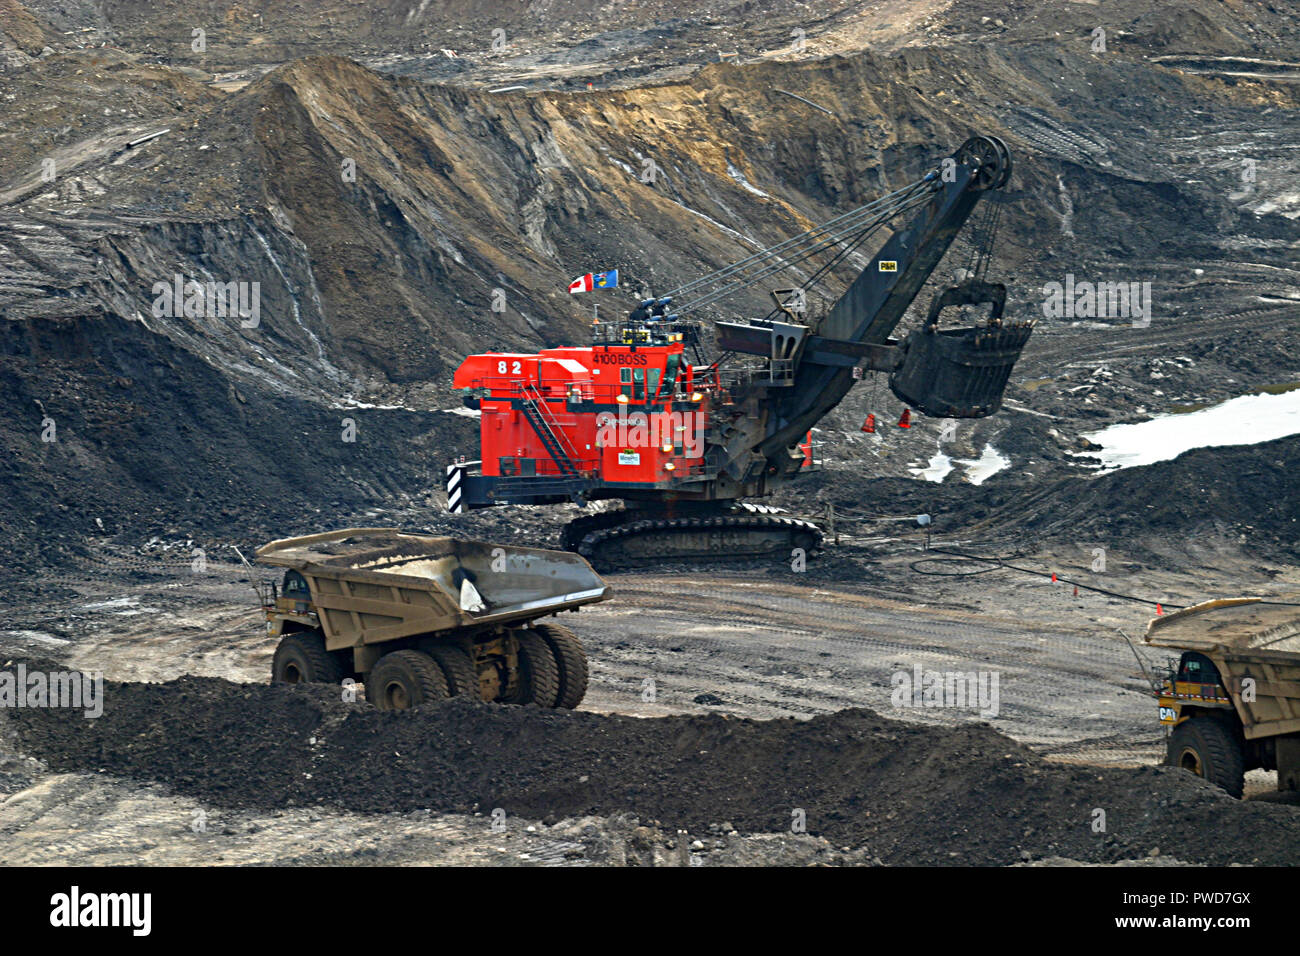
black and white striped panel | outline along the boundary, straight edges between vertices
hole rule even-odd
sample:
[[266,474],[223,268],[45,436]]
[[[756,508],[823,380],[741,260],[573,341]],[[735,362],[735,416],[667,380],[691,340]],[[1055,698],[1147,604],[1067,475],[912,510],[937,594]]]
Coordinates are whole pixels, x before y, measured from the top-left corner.
[[464,476],[464,467],[458,464],[447,465],[447,475],[446,482],[448,499],[447,510],[452,513],[463,513],[465,509],[462,502],[463,493],[462,484]]

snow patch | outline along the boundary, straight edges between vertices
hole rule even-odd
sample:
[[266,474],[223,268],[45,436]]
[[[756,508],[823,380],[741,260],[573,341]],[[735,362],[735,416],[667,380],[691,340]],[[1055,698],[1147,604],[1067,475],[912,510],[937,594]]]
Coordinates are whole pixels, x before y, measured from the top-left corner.
[[754,194],[764,198],[771,198],[769,194],[753,185],[747,178],[744,173],[728,161],[727,166],[727,172],[741,187]]
[[990,444],[985,446],[979,458],[974,460],[958,460],[965,467],[966,477],[971,484],[978,485],[997,472],[1009,466],[1010,460],[1004,456]]
[[908,468],[914,477],[941,484],[958,465],[962,467],[965,479],[973,485],[981,484],[994,474],[1010,465],[1011,461],[990,444],[985,446],[978,459],[953,459],[941,452],[937,452],[929,461],[928,466]]
[[703,219],[737,239],[755,248],[760,248],[758,243],[754,239],[750,238],[699,211],[692,208],[676,200],[672,200],[683,209]]
[[53,647],[70,644],[70,640],[57,637],[44,632],[29,630],[5,630],[0,632],[0,637],[6,641],[28,646],[34,645],[39,646]]
[[1094,443],[1103,446],[1101,451],[1086,454],[1100,459],[1105,471],[1150,464],[1172,459],[1193,448],[1256,444],[1300,433],[1300,388],[1279,394],[1263,394],[1242,396],[1196,412],[1164,415],[1139,423],[1115,425],[1083,436]]
[[126,608],[134,608],[138,607],[140,603],[139,598],[132,596],[128,596],[107,601],[90,603],[82,605],[81,610],[110,610]]
[[338,401],[331,403],[331,407],[337,409],[386,410],[402,410],[412,412],[417,412],[421,410],[400,404],[379,404],[360,401],[349,396],[343,396]]
[[941,483],[954,468],[951,458],[939,451],[929,461],[928,466],[923,468],[915,467],[909,469],[914,476],[932,482]]

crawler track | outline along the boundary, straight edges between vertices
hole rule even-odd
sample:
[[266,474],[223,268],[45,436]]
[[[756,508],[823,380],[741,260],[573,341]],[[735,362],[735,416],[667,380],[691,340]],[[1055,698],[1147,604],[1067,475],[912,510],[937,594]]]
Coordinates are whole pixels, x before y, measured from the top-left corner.
[[816,525],[798,518],[775,514],[761,514],[742,511],[719,515],[671,518],[662,517],[649,518],[596,528],[583,536],[575,549],[602,572],[617,571],[682,560],[718,562],[726,561],[751,561],[757,558],[787,557],[801,548],[805,557],[815,554],[822,541],[822,533]]

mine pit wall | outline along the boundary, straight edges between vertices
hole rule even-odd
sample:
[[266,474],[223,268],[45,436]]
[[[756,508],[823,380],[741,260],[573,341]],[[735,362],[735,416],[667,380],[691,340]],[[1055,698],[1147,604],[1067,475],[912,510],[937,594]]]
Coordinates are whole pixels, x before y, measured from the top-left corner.
[[[305,245],[267,216],[246,216],[202,222],[167,220],[141,225],[137,231],[106,234],[94,244],[102,258],[96,291],[116,314],[139,317],[152,332],[167,336],[237,379],[259,379],[274,389],[306,396],[336,396],[340,390],[355,386],[355,379],[330,362],[332,339]],[[247,317],[234,313],[234,302],[224,303],[205,295],[204,312],[224,304],[226,314],[188,316],[176,308],[174,289],[178,275],[183,287],[191,281],[224,288],[231,283],[242,285],[240,303],[254,305],[255,311]],[[166,283],[170,294],[159,295],[158,283]]]
[[[87,539],[126,532],[133,539],[155,533],[202,539],[252,529],[265,538],[317,527],[335,509],[361,508],[419,494],[437,485],[441,459],[420,450],[442,429],[464,428],[464,419],[435,412],[338,408],[230,377],[164,335],[154,334],[142,322],[96,313],[46,320],[10,320],[0,324],[0,435],[8,453],[0,478],[0,574],[61,564],[88,546]],[[355,442],[343,441],[344,418],[355,423]]]

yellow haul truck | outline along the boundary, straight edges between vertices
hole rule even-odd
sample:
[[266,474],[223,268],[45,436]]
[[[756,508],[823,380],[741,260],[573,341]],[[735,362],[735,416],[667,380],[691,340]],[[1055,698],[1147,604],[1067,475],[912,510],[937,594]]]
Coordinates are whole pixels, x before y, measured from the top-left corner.
[[282,582],[261,587],[268,634],[280,639],[274,656],[272,682],[339,682],[348,678],[364,680],[367,698],[381,709],[404,709],[456,695],[497,702],[573,708],[583,699],[587,685],[587,660],[580,640],[566,627],[539,619],[607,598],[609,589],[581,556],[574,553],[413,534],[384,529],[351,529],[273,541],[256,551],[258,561],[286,568]]
[[1278,771],[1278,790],[1300,790],[1300,607],[1293,604],[1269,603],[1251,597],[1209,601],[1152,620],[1144,637],[1147,644],[1181,651],[1157,693],[1160,721],[1170,728],[1166,762],[1202,776],[1237,797],[1242,797],[1245,771],[1258,768]]

